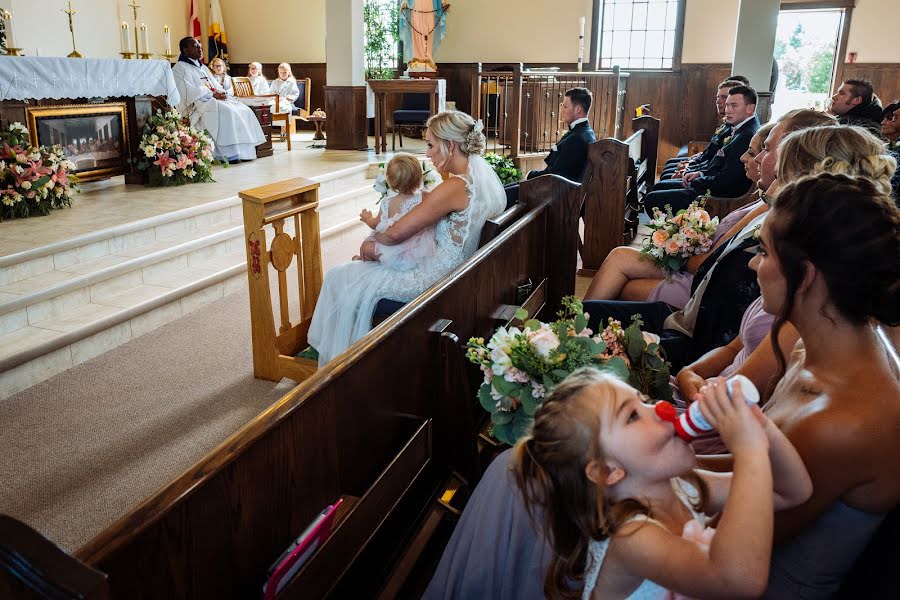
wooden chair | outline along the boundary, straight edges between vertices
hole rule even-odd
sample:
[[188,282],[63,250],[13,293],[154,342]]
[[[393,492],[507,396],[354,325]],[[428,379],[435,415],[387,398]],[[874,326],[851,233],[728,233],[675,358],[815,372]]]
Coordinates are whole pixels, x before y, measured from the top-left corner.
[[292,150],[291,136],[296,132],[296,126],[295,124],[297,120],[307,121],[310,113],[311,78],[296,79],[299,95],[292,105],[298,109],[296,115],[291,112],[280,112],[280,98],[276,94],[274,111],[272,115],[273,125],[277,123],[281,128],[281,133],[282,139],[286,139],[288,150]]
[[402,127],[409,127],[420,131],[426,129],[426,123],[431,116],[429,94],[424,94],[404,93],[401,100],[402,104],[400,109],[393,111],[392,118],[392,151],[396,150],[396,139],[399,134],[400,141],[400,147],[403,148],[402,141]]
[[232,84],[235,97],[254,98],[276,98],[279,97],[275,94],[256,95],[253,90],[251,81],[249,77],[232,77]]

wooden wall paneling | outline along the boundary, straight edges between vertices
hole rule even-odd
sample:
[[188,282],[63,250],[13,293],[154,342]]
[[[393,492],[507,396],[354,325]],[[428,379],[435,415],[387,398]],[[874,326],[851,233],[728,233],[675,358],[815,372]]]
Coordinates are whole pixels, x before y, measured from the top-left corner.
[[[842,80],[857,78],[867,79],[872,83],[875,92],[881,100],[883,106],[900,99],[900,63],[844,63],[841,70]],[[841,84],[840,79],[835,85]]]
[[326,141],[326,148],[330,149],[353,150],[362,150],[367,148],[368,140],[367,136],[368,124],[366,116],[366,88],[362,86],[325,86],[325,105],[324,109],[329,118],[325,121]]
[[[309,112],[311,113],[318,108],[325,108],[325,96],[324,89],[326,82],[326,63],[291,63],[292,71],[296,78],[310,78],[312,85]],[[264,76],[271,80],[278,77],[277,68],[279,63],[262,63]],[[248,63],[230,63],[230,72],[231,76],[243,76],[247,74]],[[296,124],[299,130],[314,130],[316,126],[312,123],[298,120]]]

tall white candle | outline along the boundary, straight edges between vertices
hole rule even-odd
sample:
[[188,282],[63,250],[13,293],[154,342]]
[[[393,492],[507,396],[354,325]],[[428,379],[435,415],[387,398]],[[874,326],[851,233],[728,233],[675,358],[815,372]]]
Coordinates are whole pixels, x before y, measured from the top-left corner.
[[140,27],[141,35],[141,44],[143,47],[143,53],[150,54],[149,43],[149,38],[148,31],[146,26],[143,22]]
[[166,54],[171,55],[171,37],[170,30],[168,25],[164,25],[164,38],[165,42]]
[[584,37],[585,27],[585,22],[586,20],[584,16],[581,16],[579,22],[579,35],[582,39]]
[[129,27],[127,23],[123,21],[120,26],[121,40],[121,51],[124,53],[130,53],[130,44]]
[[3,15],[5,21],[6,43],[7,48],[16,48],[13,21],[13,16],[11,11],[6,10]]

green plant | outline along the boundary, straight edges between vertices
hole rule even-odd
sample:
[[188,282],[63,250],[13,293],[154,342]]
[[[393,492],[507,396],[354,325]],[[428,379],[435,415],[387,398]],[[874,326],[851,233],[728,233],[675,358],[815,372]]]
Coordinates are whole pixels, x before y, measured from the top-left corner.
[[6,50],[6,39],[5,24],[5,20],[0,19],[0,48],[4,53]]
[[511,158],[493,153],[486,153],[484,156],[485,161],[492,167],[503,185],[518,183],[522,177],[521,169],[517,168],[514,162]]
[[365,55],[366,79],[384,79],[393,78],[395,70],[399,62],[399,27],[399,7],[396,0],[365,0],[363,7],[364,11],[365,37]]

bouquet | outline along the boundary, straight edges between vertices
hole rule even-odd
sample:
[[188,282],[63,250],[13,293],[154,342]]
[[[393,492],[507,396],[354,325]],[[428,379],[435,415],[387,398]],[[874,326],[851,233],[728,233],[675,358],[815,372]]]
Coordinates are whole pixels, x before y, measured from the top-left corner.
[[187,125],[178,111],[174,108],[164,112],[160,109],[148,121],[144,128],[139,147],[142,155],[138,162],[138,168],[148,172],[148,186],[163,186],[180,185],[193,182],[213,182],[211,170],[213,162],[213,142],[206,132]]
[[695,255],[708,252],[712,245],[715,232],[719,222],[718,217],[711,218],[708,212],[704,210],[705,197],[701,197],[673,216],[671,206],[667,205],[665,213],[654,207],[653,217],[647,226],[654,232],[643,241],[641,255],[662,269],[667,277],[683,270],[689,258]]
[[[421,161],[423,176],[423,185],[421,191],[430,192],[439,184],[443,181],[440,175],[428,165],[427,161]],[[385,170],[386,168],[385,163],[378,163],[379,172],[373,185],[373,189],[380,194],[378,201],[380,203],[388,194],[390,190],[386,180]]]
[[503,185],[507,185],[520,182],[522,175],[521,170],[517,168],[514,162],[511,158],[493,153],[485,153],[483,157],[488,164],[492,167]]
[[[565,297],[558,319],[550,324],[528,319],[522,328],[501,326],[486,344],[483,338],[469,339],[466,358],[479,366],[485,378],[477,394],[482,407],[491,414],[492,434],[502,442],[513,444],[529,430],[534,414],[548,392],[579,367],[590,366],[609,372],[631,383],[652,381],[655,385],[657,378],[651,372],[655,368],[660,372],[658,379],[668,388],[668,364],[661,358],[658,340],[646,344],[638,322],[625,330],[595,335],[587,326],[588,318],[580,301],[573,297]],[[640,369],[646,363],[648,372],[632,378],[631,369]],[[516,317],[521,320],[526,316],[521,308]],[[671,389],[660,393],[671,399]],[[659,361],[651,361],[649,355],[655,356]]]
[[75,194],[80,191],[77,185],[78,179],[72,174],[76,166],[66,158],[60,145],[35,147],[30,144],[28,129],[16,121],[0,134],[2,145],[0,152],[0,217],[27,217],[34,213],[46,216],[51,210],[70,206]]
[[672,401],[672,389],[670,383],[670,365],[664,358],[658,335],[641,330],[643,323],[639,315],[633,315],[631,324],[624,329],[619,321],[609,318],[607,327],[599,335],[606,345],[606,354],[611,357],[619,357],[624,361],[628,369],[628,383],[633,387],[652,399]]

